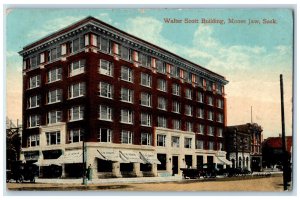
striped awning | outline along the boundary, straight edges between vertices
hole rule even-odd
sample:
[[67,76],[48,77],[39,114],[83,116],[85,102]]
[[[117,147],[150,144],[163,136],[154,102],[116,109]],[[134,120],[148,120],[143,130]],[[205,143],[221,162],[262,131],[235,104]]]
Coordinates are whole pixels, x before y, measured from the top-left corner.
[[140,152],[141,157],[146,163],[153,164],[161,164],[161,163],[157,158],[156,154],[151,152]]
[[148,163],[142,159],[141,158],[139,152],[129,151],[120,151],[120,156],[125,163],[127,162],[128,163]]
[[98,154],[96,154],[96,157],[100,159],[109,161],[118,162],[123,162],[123,161],[120,157],[119,152],[113,151],[111,150],[97,149]]

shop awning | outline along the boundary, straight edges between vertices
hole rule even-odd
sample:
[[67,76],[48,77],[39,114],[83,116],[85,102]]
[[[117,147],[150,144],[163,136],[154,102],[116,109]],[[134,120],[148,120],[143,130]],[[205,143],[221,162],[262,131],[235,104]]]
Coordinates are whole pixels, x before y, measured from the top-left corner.
[[58,163],[63,164],[80,163],[84,162],[83,161],[83,159],[82,154],[83,154],[82,150],[72,150],[70,151],[66,151],[65,150],[64,155],[60,156],[57,160]]
[[61,162],[60,164],[59,159],[50,159],[42,160],[40,159],[33,163],[34,164],[35,164],[39,166],[44,166],[57,165],[61,165]]
[[144,152],[140,152],[141,157],[146,163],[153,164],[160,164],[162,163],[158,160],[156,155],[154,154],[156,153]]
[[118,162],[123,162],[123,161],[120,157],[119,152],[104,150],[102,150],[98,149],[97,151],[98,153],[96,157],[100,159],[109,161]]
[[146,162],[140,158],[140,154],[138,152],[130,151],[120,151],[120,157],[125,161],[123,162],[134,163],[148,163]]
[[232,165],[232,162],[228,160],[224,157],[217,157],[221,162],[222,163],[228,165]]

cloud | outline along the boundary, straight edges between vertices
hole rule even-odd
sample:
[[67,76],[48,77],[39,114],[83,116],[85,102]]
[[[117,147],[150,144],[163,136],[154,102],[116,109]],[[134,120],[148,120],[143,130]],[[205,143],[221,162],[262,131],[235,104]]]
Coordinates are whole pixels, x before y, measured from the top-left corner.
[[8,57],[19,56],[18,52],[14,51],[6,51],[6,56]]

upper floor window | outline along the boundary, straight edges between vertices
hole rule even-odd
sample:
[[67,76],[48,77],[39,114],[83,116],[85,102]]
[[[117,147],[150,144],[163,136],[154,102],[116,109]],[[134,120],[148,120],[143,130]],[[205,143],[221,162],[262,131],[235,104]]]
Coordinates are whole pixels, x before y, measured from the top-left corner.
[[172,85],[172,94],[179,96],[180,96],[180,85],[175,83]]
[[215,114],[211,111],[208,111],[207,114],[208,114],[207,119],[213,121],[214,115]]
[[218,128],[217,130],[218,134],[218,137],[223,137],[223,129],[222,128]]
[[202,108],[197,108],[197,117],[203,119],[204,119],[204,109]]
[[121,80],[124,80],[129,82],[133,82],[133,71],[132,69],[128,67],[122,66],[121,71]]
[[208,146],[209,151],[210,150],[214,150],[214,142],[213,141],[209,141]]
[[192,106],[188,105],[185,105],[185,114],[188,116],[192,116]]
[[159,127],[166,128],[167,126],[167,121],[165,117],[158,116],[157,121],[158,119],[157,123],[158,121],[157,126]]
[[102,51],[106,52],[110,52],[110,49],[109,40],[105,38],[98,36],[97,41],[98,44],[97,45],[100,49]]
[[50,56],[49,61],[53,61],[57,59],[58,58],[59,58],[60,54],[59,50],[60,52],[60,47],[56,47],[50,50]]
[[170,69],[170,73],[172,77],[178,78],[180,73],[180,68],[177,67],[172,65]]
[[38,61],[37,56],[32,56],[34,57],[31,57],[29,61],[30,61],[30,67],[33,69],[37,67],[38,65]]
[[204,144],[203,140],[197,140],[196,143],[196,149],[204,149]]
[[151,126],[151,115],[147,113],[141,113],[141,125],[146,126]]
[[62,111],[58,110],[54,110],[49,112],[48,113],[47,119],[48,123],[49,124],[57,123],[62,121]]
[[172,120],[173,124],[173,129],[178,130],[182,129],[181,128],[181,121],[176,119],[174,119]]
[[165,147],[166,145],[166,135],[157,134],[157,146],[160,146]]
[[210,126],[208,126],[208,135],[209,135],[213,136],[214,134],[214,127]]
[[77,38],[73,40],[71,44],[71,48],[70,52],[75,52],[79,51],[80,47],[80,40],[81,39]]
[[49,70],[48,73],[48,83],[54,82],[62,79],[62,68],[54,68],[56,69]]
[[69,117],[70,121],[81,120],[84,118],[84,107],[82,106],[76,106],[72,107],[69,111]]
[[217,115],[217,122],[218,122],[222,123],[223,121],[223,114],[219,113]]
[[165,63],[159,60],[156,60],[156,67],[158,72],[164,74],[166,73],[166,67]]
[[192,99],[192,90],[188,88],[187,88],[185,93],[185,97],[188,99]]
[[32,108],[39,107],[39,106],[41,102],[41,96],[39,95],[33,95],[35,96],[30,96],[28,100],[28,108]]
[[46,132],[46,139],[47,145],[55,145],[60,144],[61,140],[61,136],[60,131],[54,131],[52,132]]
[[144,54],[139,52],[138,59],[138,60],[142,65],[144,67],[150,67],[151,62],[150,57],[150,56]]
[[151,87],[151,75],[145,73],[141,73],[141,85],[148,87]]
[[28,127],[32,128],[33,127],[38,127],[40,124],[40,116],[38,115],[30,115],[28,119]]
[[100,87],[99,85],[100,91],[100,96],[103,97],[112,99],[112,96],[113,86],[109,84],[104,82],[100,82]]
[[216,84],[216,93],[218,94],[222,94],[222,85],[220,84]]
[[193,132],[193,124],[190,122],[186,122],[186,131],[191,132]]
[[130,49],[126,47],[122,46],[121,47],[121,53],[120,51],[121,54],[120,55],[122,59],[126,60],[130,60],[131,59],[130,54]]
[[171,138],[171,146],[174,147],[179,148],[180,144],[180,137],[174,136],[173,136]]
[[60,102],[62,101],[62,89],[56,89],[48,92],[47,100],[48,104]]
[[180,103],[177,101],[173,101],[172,106],[172,110],[173,112],[178,113],[180,112]]
[[142,134],[141,132],[141,145],[151,145],[151,135],[152,134],[143,132]]
[[198,91],[197,94],[197,101],[203,103],[204,96],[202,92]]
[[221,151],[223,150],[223,144],[224,143],[220,142],[218,144],[218,150]]
[[212,91],[213,82],[208,80],[206,82],[206,87],[207,91]]
[[133,111],[126,109],[121,109],[121,122],[124,123],[133,124]]
[[204,134],[204,125],[202,124],[198,124],[198,133],[200,134]]
[[27,146],[30,147],[39,146],[40,142],[40,138],[39,134],[32,134],[34,135],[29,135],[29,137],[27,139]]
[[101,74],[109,76],[113,76],[113,64],[110,62],[106,60],[100,59],[100,72],[99,70],[100,74]]
[[167,90],[166,84],[166,80],[160,79],[158,79],[158,90],[166,92]]
[[207,96],[207,104],[209,105],[213,105],[213,98],[211,96]]
[[72,143],[76,143],[82,141],[83,141],[84,134],[84,130],[79,128],[75,129],[71,129],[69,132],[69,142]]
[[149,107],[151,107],[151,94],[142,92],[141,95],[141,105]]
[[184,147],[187,148],[192,148],[192,138],[184,138]]
[[192,83],[192,73],[188,72],[186,74],[186,80],[188,83]]
[[86,62],[83,58],[83,60],[76,61],[72,63],[71,62],[70,72],[70,76],[74,76],[79,74],[84,73],[85,69],[85,66]]
[[101,120],[112,121],[112,108],[106,105],[100,105],[99,108],[100,109],[99,112],[99,119]]
[[29,78],[29,89],[32,89],[40,86],[41,78],[41,76],[39,75],[35,75],[37,76],[33,76]]
[[217,107],[219,108],[223,108],[223,100],[222,99],[218,99],[217,102]]
[[97,141],[100,142],[106,142],[110,143],[112,140],[112,133],[111,129],[104,128],[100,128],[98,134]]
[[167,109],[167,102],[166,98],[162,97],[158,97],[158,109],[165,110]]
[[133,95],[134,91],[126,88],[121,88],[121,101],[130,102],[128,103],[133,103]]
[[133,142],[133,133],[130,131],[122,130],[121,135],[121,143],[124,144],[132,144]]
[[83,82],[80,83],[72,84],[69,89],[69,97],[72,98],[80,97],[85,95],[86,88],[86,84]]

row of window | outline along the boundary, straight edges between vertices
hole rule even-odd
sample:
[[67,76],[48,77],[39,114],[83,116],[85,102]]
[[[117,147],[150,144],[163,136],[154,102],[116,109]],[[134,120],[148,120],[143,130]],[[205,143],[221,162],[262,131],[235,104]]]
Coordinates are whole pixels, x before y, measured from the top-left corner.
[[[83,141],[84,133],[83,129],[70,129],[68,137],[68,143],[74,143],[78,142]],[[61,143],[61,136],[60,131],[55,131],[51,132],[46,132],[46,145],[57,145]],[[97,142],[101,142],[112,143],[112,130],[104,128],[100,128],[97,137]],[[121,135],[121,144],[133,144],[133,135],[132,131],[122,130]],[[39,134],[35,134],[29,136],[27,140],[27,146],[29,147],[40,146],[40,138]],[[140,145],[151,145],[152,141],[152,137],[150,133],[143,132],[141,135]],[[167,147],[166,140],[166,135],[158,134],[157,137],[157,141],[156,146]],[[171,136],[171,147],[178,148],[180,147],[180,137],[176,136]],[[184,148],[192,148],[192,138],[184,137]],[[196,140],[196,149],[204,149],[204,140]],[[213,151],[214,147],[214,142],[209,140],[208,145],[208,149]],[[222,148],[222,144],[223,143],[219,142],[218,146],[220,151]]]
[[[150,68],[150,67],[155,68],[158,73],[165,74],[169,74],[175,78],[179,78],[186,81],[190,83],[194,83],[200,86],[203,86],[205,81],[207,90],[212,91],[214,88],[218,94],[222,94],[222,84],[217,83],[213,89],[214,83],[208,80],[206,81],[202,78],[198,76],[179,67],[168,64],[158,59],[149,56],[140,52],[134,51],[129,48],[119,44],[112,42],[105,38],[95,34],[87,34],[65,43],[57,46],[45,52],[43,52],[38,55],[33,56],[25,61],[24,62],[24,69],[30,69],[37,68],[39,64],[42,64],[49,61],[50,62],[54,61],[58,59],[62,56],[78,52],[78,51],[86,46],[91,45],[98,48],[100,51],[108,53],[113,53],[120,56],[120,58],[125,60],[139,62],[143,67]],[[112,64],[109,68],[106,63],[102,64],[100,61],[100,66],[107,70],[106,72],[112,72]]]

